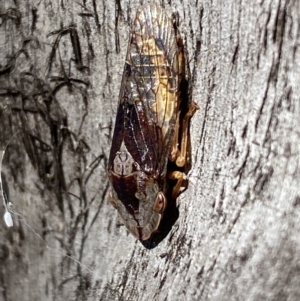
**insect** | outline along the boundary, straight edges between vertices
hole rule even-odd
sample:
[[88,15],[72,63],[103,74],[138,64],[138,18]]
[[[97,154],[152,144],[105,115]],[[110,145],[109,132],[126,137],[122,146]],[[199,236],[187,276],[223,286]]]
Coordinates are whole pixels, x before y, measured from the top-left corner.
[[184,74],[184,59],[182,41],[173,25],[172,21],[161,7],[155,3],[140,7],[133,23],[123,74],[114,131],[108,164],[108,175],[111,187],[110,198],[111,203],[118,211],[128,230],[139,240],[147,240],[158,228],[167,205],[166,192],[168,188],[167,177],[178,180],[173,189],[173,198],[177,196],[183,180],[183,173],[179,171],[168,172],[167,168],[168,162],[176,162],[177,167],[183,167],[186,162],[186,155],[189,121],[198,106],[193,103],[184,118],[180,118],[180,84]]

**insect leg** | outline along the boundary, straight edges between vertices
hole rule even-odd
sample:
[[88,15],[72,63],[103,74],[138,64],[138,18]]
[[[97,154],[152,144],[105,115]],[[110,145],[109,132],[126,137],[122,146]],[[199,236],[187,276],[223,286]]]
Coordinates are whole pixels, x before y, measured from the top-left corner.
[[173,187],[172,194],[172,199],[176,199],[179,194],[180,189],[182,185],[183,180],[187,179],[186,178],[185,174],[183,172],[177,171],[172,171],[167,174],[167,177],[172,180],[177,180],[177,182],[175,186]]
[[180,152],[178,151],[179,153],[176,160],[176,164],[178,167],[182,167],[185,165],[186,161],[186,157],[188,140],[188,136],[189,122],[191,118],[199,107],[195,102],[192,102],[188,111],[184,117],[182,121],[182,128],[181,126],[182,131],[180,148]]

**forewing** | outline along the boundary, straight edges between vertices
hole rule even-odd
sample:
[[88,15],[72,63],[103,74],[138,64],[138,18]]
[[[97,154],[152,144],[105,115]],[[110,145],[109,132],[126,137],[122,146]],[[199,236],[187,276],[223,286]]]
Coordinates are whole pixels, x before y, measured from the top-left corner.
[[[176,116],[178,108],[178,86],[179,76],[177,40],[172,22],[163,10],[156,3],[142,7],[138,12],[133,25],[127,53],[122,82],[119,105],[114,136],[115,145],[113,153],[120,149],[123,140],[134,160],[144,172],[162,174],[165,169],[171,144],[173,139]],[[115,157],[112,152],[111,157]]]

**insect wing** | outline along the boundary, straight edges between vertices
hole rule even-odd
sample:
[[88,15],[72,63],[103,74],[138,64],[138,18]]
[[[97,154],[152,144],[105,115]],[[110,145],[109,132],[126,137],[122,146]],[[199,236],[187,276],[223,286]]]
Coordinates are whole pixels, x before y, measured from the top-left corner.
[[[115,127],[109,161],[108,171],[112,187],[112,198],[128,229],[136,236],[141,239],[146,239],[157,228],[160,221],[161,215],[152,211],[159,194],[159,199],[164,200],[160,191],[165,192],[166,170],[170,149],[173,139],[179,103],[178,98],[179,74],[178,49],[176,37],[172,22],[161,8],[155,4],[142,7],[138,12],[132,28],[126,59],[122,81]],[[143,227],[147,234],[140,233]]]

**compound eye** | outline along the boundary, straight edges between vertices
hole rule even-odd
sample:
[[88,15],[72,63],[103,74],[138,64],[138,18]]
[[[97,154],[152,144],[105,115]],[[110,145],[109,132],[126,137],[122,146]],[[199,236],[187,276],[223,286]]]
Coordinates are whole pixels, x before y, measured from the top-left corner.
[[113,197],[111,190],[109,193],[109,200],[112,205],[116,210],[117,208],[117,204]]
[[153,207],[153,210],[157,212],[158,213],[163,213],[166,207],[167,203],[167,201],[165,195],[164,196],[163,192],[159,192],[157,195],[157,197],[155,201],[155,203]]

